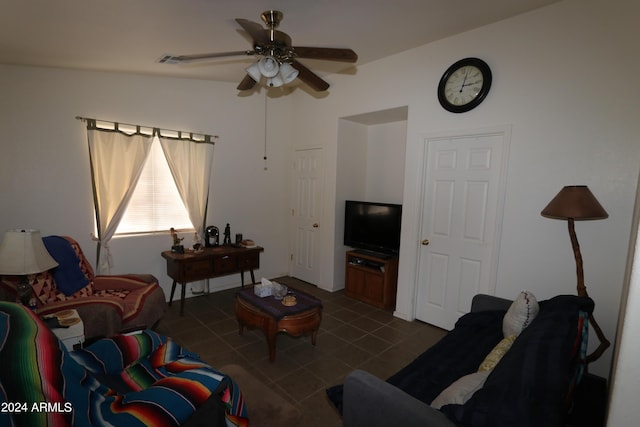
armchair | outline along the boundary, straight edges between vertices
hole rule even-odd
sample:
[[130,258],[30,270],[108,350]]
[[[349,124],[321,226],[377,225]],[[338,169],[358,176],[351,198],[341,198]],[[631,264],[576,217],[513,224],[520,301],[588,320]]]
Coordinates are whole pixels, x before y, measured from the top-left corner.
[[[46,236],[43,240],[47,249],[59,265],[55,268],[36,275],[32,285],[36,306],[36,312],[40,315],[45,315],[68,309],[76,309],[83,320],[85,327],[85,337],[89,339],[114,335],[121,331],[144,328],[153,328],[162,317],[167,308],[164,292],[152,274],[101,275],[97,276],[76,240],[67,236]],[[14,276],[5,276],[0,284],[4,292],[12,296],[17,296],[16,286],[19,278]]]

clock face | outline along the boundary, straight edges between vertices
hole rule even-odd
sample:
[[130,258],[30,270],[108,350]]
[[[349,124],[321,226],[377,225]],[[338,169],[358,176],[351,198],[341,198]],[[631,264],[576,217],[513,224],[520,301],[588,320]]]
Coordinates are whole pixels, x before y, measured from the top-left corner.
[[482,60],[475,58],[466,58],[455,63],[445,72],[441,79],[438,89],[438,97],[442,106],[449,111],[459,113],[468,111],[480,104],[488,92],[491,84],[491,72],[487,64]]

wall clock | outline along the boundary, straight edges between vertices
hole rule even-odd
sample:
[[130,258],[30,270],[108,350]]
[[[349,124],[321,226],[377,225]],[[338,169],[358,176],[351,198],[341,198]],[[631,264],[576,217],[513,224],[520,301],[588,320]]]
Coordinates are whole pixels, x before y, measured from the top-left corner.
[[484,99],[489,91],[492,81],[492,74],[489,66],[483,60],[476,58],[465,58],[456,62],[447,69],[440,80],[438,87],[438,99],[443,108],[454,113],[461,113],[466,112],[478,106]]

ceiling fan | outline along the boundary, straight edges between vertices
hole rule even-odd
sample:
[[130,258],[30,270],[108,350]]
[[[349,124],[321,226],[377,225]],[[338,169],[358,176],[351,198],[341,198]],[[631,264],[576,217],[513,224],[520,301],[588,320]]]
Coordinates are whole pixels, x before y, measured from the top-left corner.
[[328,90],[329,84],[296,59],[302,58],[346,62],[357,62],[357,54],[351,49],[320,47],[310,47],[292,46],[290,36],[283,32],[276,29],[283,18],[282,12],[274,10],[262,12],[261,17],[266,25],[266,30],[261,24],[237,17],[236,22],[249,34],[253,42],[253,50],[186,55],[164,55],[158,62],[163,63],[180,63],[224,57],[245,55],[252,56],[256,55],[263,56],[260,60],[247,68],[247,74],[237,87],[238,90],[251,90],[264,76],[267,80],[267,86],[275,87],[291,82],[297,77],[318,92]]

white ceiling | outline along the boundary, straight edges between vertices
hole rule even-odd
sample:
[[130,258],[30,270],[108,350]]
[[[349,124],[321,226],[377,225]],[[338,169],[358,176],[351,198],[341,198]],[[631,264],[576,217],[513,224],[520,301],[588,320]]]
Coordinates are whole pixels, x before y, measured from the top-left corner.
[[291,36],[294,46],[349,47],[359,55],[356,65],[313,60],[300,60],[320,76],[336,72],[353,72],[353,67],[550,4],[560,0],[200,0],[0,0],[0,63],[136,73],[238,82],[244,77],[244,69],[257,59],[248,56],[232,57],[179,65],[157,63],[163,54],[189,54],[246,50],[252,48],[249,38],[234,20],[242,17],[261,24],[260,13],[275,8],[285,14],[279,29]]

